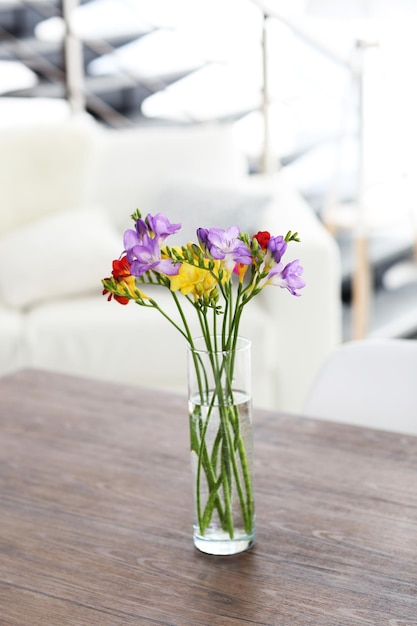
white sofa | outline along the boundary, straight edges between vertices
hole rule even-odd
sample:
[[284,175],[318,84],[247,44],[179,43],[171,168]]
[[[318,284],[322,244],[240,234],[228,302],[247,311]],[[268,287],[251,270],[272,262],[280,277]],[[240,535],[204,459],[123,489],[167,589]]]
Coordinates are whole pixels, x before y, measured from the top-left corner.
[[[288,228],[299,232],[303,242],[291,245],[287,260],[299,258],[304,266],[307,285],[299,299],[284,290],[269,286],[247,307],[242,326],[242,334],[253,340],[253,389],[255,406],[298,411],[321,363],[341,340],[339,253],[334,242],[299,195],[276,177],[247,176],[245,161],[234,145],[232,130],[225,125],[176,128],[138,128],[120,131],[104,129],[87,118],[0,130],[0,375],[24,367],[37,367],[102,379],[186,392],[186,349],[183,340],[157,312],[146,310],[132,303],[124,307],[101,296],[101,278],[110,274],[112,261],[122,251],[122,231],[131,226],[130,215],[137,207],[144,213],[163,210],[173,222],[183,221],[186,236],[190,228],[232,225],[284,235]],[[169,293],[160,290],[158,297],[168,302]]]

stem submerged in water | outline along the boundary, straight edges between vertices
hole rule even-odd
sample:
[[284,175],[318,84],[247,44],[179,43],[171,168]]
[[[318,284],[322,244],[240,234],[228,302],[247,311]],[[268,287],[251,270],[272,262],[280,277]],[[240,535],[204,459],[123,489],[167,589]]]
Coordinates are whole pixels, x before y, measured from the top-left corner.
[[[196,455],[195,466],[195,486],[196,521],[200,536],[204,537],[216,527],[233,540],[239,535],[253,533],[254,517],[252,478],[252,434],[250,397],[243,392],[244,386],[235,391],[234,386],[240,374],[240,358],[249,358],[249,355],[234,349],[221,351],[205,350],[191,350],[192,354],[189,363],[192,378],[197,381],[205,381],[204,389],[199,384],[195,393],[191,394],[190,419],[192,450]],[[209,347],[217,344],[210,339]]]

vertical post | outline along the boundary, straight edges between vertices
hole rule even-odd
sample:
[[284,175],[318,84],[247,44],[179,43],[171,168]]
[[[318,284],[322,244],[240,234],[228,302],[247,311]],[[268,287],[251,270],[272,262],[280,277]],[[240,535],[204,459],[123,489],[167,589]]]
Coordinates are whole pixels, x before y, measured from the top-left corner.
[[367,75],[369,60],[369,48],[378,48],[378,43],[373,41],[358,40],[356,46],[359,57],[358,82],[359,86],[359,153],[357,201],[357,218],[353,234],[353,252],[354,264],[352,285],[353,289],[353,297],[352,306],[353,322],[352,335],[353,339],[363,339],[368,334],[371,300],[373,289],[372,285],[371,266],[369,256],[369,230],[364,203],[364,193],[366,185],[366,152],[367,141],[365,133],[366,116],[367,112],[366,108],[368,96],[367,91],[368,84]]
[[79,3],[79,0],[62,0],[62,7],[63,17],[65,24],[64,54],[65,58],[66,94],[71,110],[74,115],[80,114],[85,111],[84,74],[83,51],[81,41],[74,34],[72,29],[71,18],[72,13]]
[[262,109],[263,131],[263,148],[261,162],[261,173],[266,174],[270,174],[274,169],[272,163],[270,145],[270,112],[269,107],[270,103],[269,90],[269,70],[268,47],[268,43],[267,24],[268,16],[265,12],[263,15],[262,40]]
[[364,81],[364,56],[366,43],[358,41],[356,45],[356,50],[359,57],[358,80],[359,120],[359,143],[358,166],[357,204],[356,208],[357,218],[353,233],[353,256],[354,262],[352,282],[352,339],[362,339],[366,336],[369,322],[370,276],[368,245],[365,210],[363,203],[365,180],[365,143],[364,128],[365,124]]

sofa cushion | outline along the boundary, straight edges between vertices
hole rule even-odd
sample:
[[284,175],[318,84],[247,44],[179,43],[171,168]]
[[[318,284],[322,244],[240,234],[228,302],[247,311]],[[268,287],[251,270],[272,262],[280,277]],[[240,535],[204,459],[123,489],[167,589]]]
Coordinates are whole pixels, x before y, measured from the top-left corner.
[[203,126],[169,127],[149,127],[115,131],[102,129],[101,138],[102,146],[98,168],[99,184],[96,191],[96,201],[108,211],[117,226],[122,230],[127,227],[126,218],[138,207],[143,213],[154,212],[155,208],[154,202],[165,183],[185,176],[189,179],[203,179],[210,184],[225,183],[241,178],[246,171],[246,161],[236,146],[231,125],[209,124]]
[[98,147],[98,134],[94,125],[86,121],[73,121],[35,124],[18,127],[0,128],[0,233],[5,234],[58,209],[64,210],[81,204],[89,191],[92,179],[94,156]]
[[9,307],[22,308],[31,306],[41,301],[93,292],[99,293],[101,286],[100,280],[108,271],[110,275],[112,260],[120,255],[122,248],[122,241],[105,215],[97,208],[63,211],[39,220],[7,235],[0,239],[0,300]]
[[233,225],[238,226],[242,232],[256,233],[259,225],[262,221],[261,216],[273,198],[272,194],[245,187],[241,181],[234,184],[211,184],[194,180],[180,180],[163,186],[156,202],[155,209],[168,215],[172,222],[182,224],[181,230],[169,239],[169,245],[181,245],[191,240],[196,241],[196,228],[201,227],[207,228],[214,227],[227,228]]

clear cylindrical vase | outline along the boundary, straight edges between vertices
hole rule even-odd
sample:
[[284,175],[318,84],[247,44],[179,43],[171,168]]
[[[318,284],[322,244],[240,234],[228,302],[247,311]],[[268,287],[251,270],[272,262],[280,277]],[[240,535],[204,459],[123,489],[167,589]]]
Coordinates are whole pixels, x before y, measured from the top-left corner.
[[194,511],[194,545],[202,552],[214,555],[231,555],[247,550],[253,545],[255,534],[255,521],[253,483],[253,449],[251,371],[251,342],[239,337],[230,349],[222,349],[222,337],[197,338],[188,351],[188,382],[192,480]]

